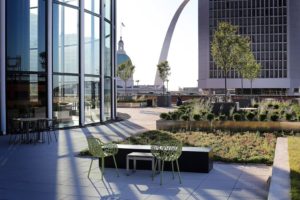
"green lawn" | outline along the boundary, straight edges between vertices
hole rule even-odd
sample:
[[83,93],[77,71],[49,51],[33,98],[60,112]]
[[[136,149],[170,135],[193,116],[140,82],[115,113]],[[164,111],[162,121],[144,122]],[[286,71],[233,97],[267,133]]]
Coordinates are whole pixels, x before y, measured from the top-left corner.
[[288,143],[289,155],[289,160],[291,172],[290,177],[291,175],[291,192],[292,200],[300,200],[300,137],[289,137]]
[[259,163],[272,164],[273,162],[276,141],[276,137],[272,134],[263,134],[248,132],[240,133],[236,133],[232,134],[224,132],[209,133],[203,132],[195,132],[173,133],[162,131],[150,131],[131,137],[119,143],[132,144],[154,144],[163,141],[178,140],[182,141],[183,145],[186,146],[212,147],[214,154],[214,160],[229,162],[248,163]]

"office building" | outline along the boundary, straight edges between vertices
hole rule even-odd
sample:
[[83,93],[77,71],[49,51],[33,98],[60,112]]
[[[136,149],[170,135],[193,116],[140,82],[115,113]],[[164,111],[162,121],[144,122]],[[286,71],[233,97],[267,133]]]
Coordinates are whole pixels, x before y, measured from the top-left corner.
[[[217,91],[221,93],[224,92],[224,75],[220,69],[216,66],[210,53],[213,34],[220,21],[226,21],[239,27],[239,34],[247,36],[251,39],[252,46],[252,50],[257,60],[261,65],[261,71],[259,77],[253,81],[254,94],[296,95],[299,94],[300,82],[300,61],[298,58],[300,47],[300,17],[299,13],[300,7],[300,1],[296,0],[204,0],[199,2],[199,72],[198,87],[204,90]],[[228,76],[228,89],[235,89],[237,94],[241,92],[241,79],[237,71],[231,70]],[[244,93],[250,93],[250,80],[244,80]]]

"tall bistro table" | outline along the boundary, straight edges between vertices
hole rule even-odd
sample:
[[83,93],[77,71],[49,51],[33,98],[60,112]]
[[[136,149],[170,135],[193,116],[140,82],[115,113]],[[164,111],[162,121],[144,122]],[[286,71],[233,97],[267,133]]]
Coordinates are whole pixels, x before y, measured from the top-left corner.
[[27,142],[28,143],[30,143],[31,142],[30,133],[34,133],[37,134],[37,139],[35,140],[32,141],[34,142],[43,142],[42,140],[42,136],[43,128],[47,128],[45,127],[39,127],[39,122],[49,123],[47,122],[53,120],[49,118],[14,118],[13,120],[19,123],[19,127],[22,134],[25,134]]

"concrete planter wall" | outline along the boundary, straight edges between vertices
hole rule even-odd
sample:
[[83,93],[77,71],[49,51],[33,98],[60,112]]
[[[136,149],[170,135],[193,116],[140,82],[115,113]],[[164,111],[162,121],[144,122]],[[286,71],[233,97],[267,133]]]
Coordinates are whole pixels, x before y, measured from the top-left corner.
[[145,107],[147,106],[147,102],[119,102],[121,103],[117,103],[117,106],[121,108],[136,108]]
[[256,130],[265,131],[300,131],[300,122],[272,122],[250,121],[211,121],[213,122],[205,121],[184,121],[164,120],[156,120],[156,128],[159,130],[167,130],[171,131],[184,129],[187,130],[202,130],[217,129],[224,130],[241,131],[245,130],[246,131],[258,131]]

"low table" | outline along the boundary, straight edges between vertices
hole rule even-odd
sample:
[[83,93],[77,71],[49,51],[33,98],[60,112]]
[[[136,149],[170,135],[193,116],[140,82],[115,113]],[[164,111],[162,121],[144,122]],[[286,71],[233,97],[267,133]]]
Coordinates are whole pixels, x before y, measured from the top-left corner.
[[[126,165],[127,175],[129,175],[129,168],[130,168],[129,164],[130,160],[133,160],[133,172],[137,171],[136,170],[136,161],[138,160],[151,161],[152,163],[152,172],[154,171],[155,167],[155,157],[151,154],[153,153],[139,152],[132,152],[128,154],[127,153],[126,160]],[[160,163],[158,163],[158,166],[160,166]]]

